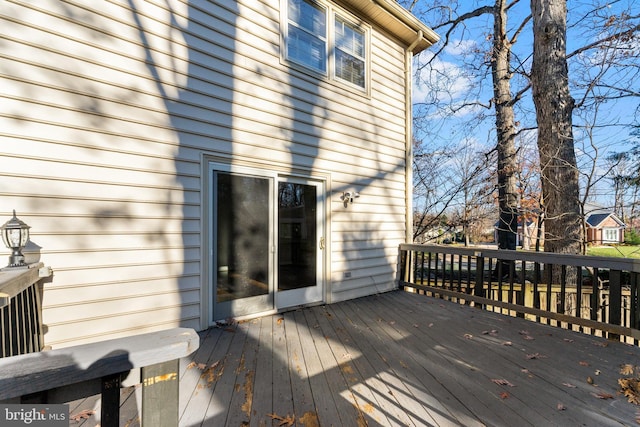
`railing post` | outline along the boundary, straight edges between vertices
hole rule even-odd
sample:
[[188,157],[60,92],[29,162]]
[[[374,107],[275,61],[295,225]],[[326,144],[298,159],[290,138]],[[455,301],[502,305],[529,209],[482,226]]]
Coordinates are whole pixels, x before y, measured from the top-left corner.
[[[484,297],[484,256],[479,252],[475,253],[476,259],[476,281],[474,289],[474,296]],[[483,304],[475,304],[476,307],[483,308]]]
[[120,420],[120,395],[121,373],[106,376],[101,379],[101,427],[118,427]]
[[[622,307],[622,301],[621,270],[610,270],[609,275],[609,317],[608,322],[613,325],[621,325],[622,313],[621,311]],[[607,338],[614,340],[619,340],[620,336],[617,334],[609,333]]]
[[179,377],[178,379],[179,365],[179,359],[169,361],[142,368],[142,427],[173,427],[178,425]]

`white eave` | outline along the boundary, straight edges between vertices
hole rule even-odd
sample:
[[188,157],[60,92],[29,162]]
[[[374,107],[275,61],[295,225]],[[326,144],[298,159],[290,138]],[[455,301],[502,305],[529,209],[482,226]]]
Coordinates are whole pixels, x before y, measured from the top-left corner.
[[362,16],[391,33],[408,46],[415,42],[417,36],[421,30],[423,35],[412,51],[414,55],[431,46],[439,40],[439,36],[430,28],[401,6],[394,0],[342,0],[348,5]]

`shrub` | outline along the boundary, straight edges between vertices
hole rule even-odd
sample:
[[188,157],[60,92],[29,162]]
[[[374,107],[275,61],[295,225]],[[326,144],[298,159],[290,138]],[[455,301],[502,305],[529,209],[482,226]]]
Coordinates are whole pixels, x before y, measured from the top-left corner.
[[625,243],[629,245],[640,245],[640,233],[635,229],[631,229],[625,232]]

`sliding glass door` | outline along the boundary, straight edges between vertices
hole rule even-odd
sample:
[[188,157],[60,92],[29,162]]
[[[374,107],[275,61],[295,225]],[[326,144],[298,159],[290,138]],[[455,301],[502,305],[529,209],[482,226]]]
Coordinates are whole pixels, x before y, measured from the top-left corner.
[[211,170],[212,186],[211,226],[212,232],[211,253],[212,279],[212,321],[250,315],[323,301],[324,193],[322,181],[281,176],[267,171],[244,168],[232,168],[227,165],[214,165]]

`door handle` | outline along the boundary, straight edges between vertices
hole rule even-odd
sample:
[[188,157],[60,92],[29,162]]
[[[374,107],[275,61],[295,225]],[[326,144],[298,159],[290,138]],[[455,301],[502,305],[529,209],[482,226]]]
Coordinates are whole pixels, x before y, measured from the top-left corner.
[[321,237],[320,239],[319,246],[321,250],[324,250],[325,248],[325,241],[324,237]]

